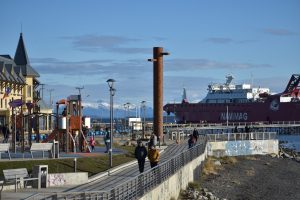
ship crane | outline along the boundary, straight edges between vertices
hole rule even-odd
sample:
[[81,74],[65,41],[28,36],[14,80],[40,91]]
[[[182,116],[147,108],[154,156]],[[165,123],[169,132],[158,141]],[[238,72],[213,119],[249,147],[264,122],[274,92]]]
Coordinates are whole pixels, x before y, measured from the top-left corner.
[[300,96],[300,91],[299,93],[300,88],[299,84],[300,80],[300,74],[293,74],[290,79],[288,84],[282,96],[288,96],[293,95],[297,97]]

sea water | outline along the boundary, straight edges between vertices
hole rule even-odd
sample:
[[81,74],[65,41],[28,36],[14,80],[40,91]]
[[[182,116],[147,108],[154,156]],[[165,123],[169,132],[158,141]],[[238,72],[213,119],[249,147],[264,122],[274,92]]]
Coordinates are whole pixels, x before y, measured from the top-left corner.
[[285,142],[281,144],[282,146],[290,149],[294,149],[298,152],[300,152],[300,134],[298,135],[278,135],[279,142],[280,141]]

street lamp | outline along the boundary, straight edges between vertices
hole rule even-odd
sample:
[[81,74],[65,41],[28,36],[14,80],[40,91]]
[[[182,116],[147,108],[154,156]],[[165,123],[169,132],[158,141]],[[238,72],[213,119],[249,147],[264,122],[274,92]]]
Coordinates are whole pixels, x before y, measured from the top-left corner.
[[142,125],[143,139],[145,139],[145,113],[146,105],[146,101],[142,101],[141,103],[141,107],[143,111],[143,120]]
[[110,95],[110,144],[109,155],[110,159],[109,166],[112,167],[112,151],[113,135],[113,96],[115,95],[116,89],[114,88],[114,84],[115,80],[113,79],[108,79],[107,82],[109,87]]

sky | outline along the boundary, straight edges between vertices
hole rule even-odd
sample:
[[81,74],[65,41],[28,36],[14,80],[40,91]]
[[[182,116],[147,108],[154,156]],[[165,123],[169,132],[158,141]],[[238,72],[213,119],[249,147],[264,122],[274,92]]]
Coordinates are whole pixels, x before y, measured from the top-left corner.
[[109,102],[109,91],[106,80],[111,78],[116,80],[115,84],[116,92],[114,99],[115,104],[122,105],[128,102],[132,104],[139,105],[141,101],[146,101],[146,105],[152,107],[153,101],[153,64],[146,61],[153,56],[153,47],[163,47],[170,55],[164,57],[164,103],[181,101],[184,86],[187,91],[187,97],[190,102],[197,102],[206,96],[208,83],[224,83],[226,75],[231,74],[235,77],[234,84],[251,83],[257,87],[268,87],[274,92],[283,92],[291,75],[300,73],[300,0],[226,0],[222,1],[212,0],[166,0],[162,1],[156,0],[147,1],[143,0],[112,0],[108,1],[102,0],[29,0],[25,1],[9,0],[1,0],[0,5],[0,54],[8,54],[14,57],[20,33],[22,32],[31,65],[40,74],[39,81],[44,84],[43,96],[46,102],[50,102],[50,92],[53,102],[73,94],[78,94],[76,87],[85,87],[81,91],[84,103],[96,106],[100,102]]

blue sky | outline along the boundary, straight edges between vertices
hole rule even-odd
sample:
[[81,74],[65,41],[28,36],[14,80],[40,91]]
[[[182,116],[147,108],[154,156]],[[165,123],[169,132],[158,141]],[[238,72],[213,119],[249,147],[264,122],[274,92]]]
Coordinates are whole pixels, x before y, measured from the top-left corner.
[[239,0],[216,1],[192,0],[184,1],[176,0],[152,1],[132,0],[123,1],[85,0],[20,1],[12,0],[2,0],[0,4],[1,9],[0,16],[0,54],[9,54],[14,56],[22,24],[22,30],[28,54],[32,65],[42,76],[38,79],[45,84],[44,97],[49,102],[49,89],[55,89],[52,93],[54,101],[79,92],[74,88],[84,86],[82,92],[84,101],[97,104],[98,101],[108,102],[109,94],[106,79],[115,78],[117,91],[114,102],[121,105],[127,102],[135,104],[145,100],[148,106],[152,106],[152,64],[146,61],[152,57],[152,48],[156,46],[162,47],[172,55],[164,57],[164,102],[180,101],[183,87],[187,89],[188,100],[196,103],[206,95],[207,85],[212,82],[224,82],[226,74],[233,74],[235,78],[235,83],[251,82],[251,76],[255,86],[270,87],[273,92],[281,92],[285,87],[292,73],[300,73],[300,1],[296,0],[283,1],[279,0]]

